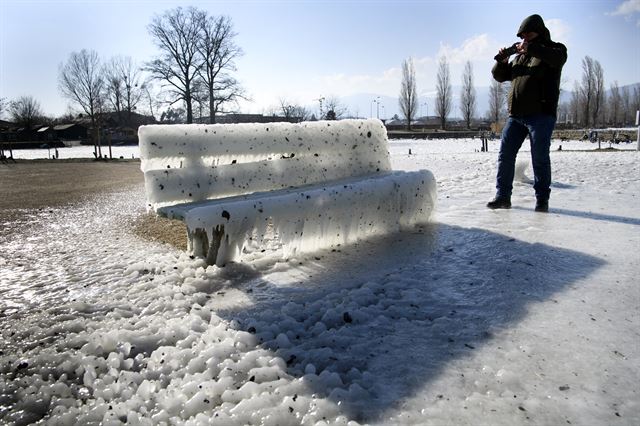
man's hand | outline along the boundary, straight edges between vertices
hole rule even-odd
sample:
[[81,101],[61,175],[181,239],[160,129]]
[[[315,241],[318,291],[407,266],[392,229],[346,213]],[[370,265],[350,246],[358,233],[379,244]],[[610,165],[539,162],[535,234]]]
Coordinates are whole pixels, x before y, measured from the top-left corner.
[[[508,63],[509,57],[510,56],[505,55],[504,60],[503,58],[500,62],[504,63]],[[498,55],[502,55],[503,53],[506,49],[504,47],[499,49]]]
[[529,43],[525,40],[517,45],[517,53],[520,54],[526,54],[528,49],[528,45]]

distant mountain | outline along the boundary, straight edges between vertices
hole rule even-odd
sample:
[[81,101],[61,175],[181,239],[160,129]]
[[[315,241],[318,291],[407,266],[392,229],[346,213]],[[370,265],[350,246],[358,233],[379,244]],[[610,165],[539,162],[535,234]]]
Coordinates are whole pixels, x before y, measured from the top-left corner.
[[363,93],[340,97],[340,101],[348,110],[348,114],[355,117],[372,118],[390,118],[395,114],[399,114],[400,110],[397,97],[386,96],[370,93]]

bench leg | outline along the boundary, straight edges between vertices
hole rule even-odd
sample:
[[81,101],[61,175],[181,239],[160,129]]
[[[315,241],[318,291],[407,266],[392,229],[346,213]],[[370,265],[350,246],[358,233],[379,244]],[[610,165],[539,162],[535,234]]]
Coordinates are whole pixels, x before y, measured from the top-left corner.
[[204,257],[207,252],[208,242],[208,238],[205,231],[199,228],[192,231],[191,229],[187,229],[188,243],[188,251],[192,254],[197,257]]
[[[208,251],[206,255],[206,260],[207,264],[211,265],[216,264],[219,250],[220,250],[225,233],[224,232],[224,225],[220,225],[212,229],[212,240],[208,247]],[[225,266],[223,264],[217,266]]]
[[212,231],[212,238],[210,242],[206,231],[201,228],[196,228],[194,231],[188,230],[189,251],[195,256],[205,258],[208,265],[213,265],[217,263],[217,259],[222,243],[225,234],[223,225],[218,225]]

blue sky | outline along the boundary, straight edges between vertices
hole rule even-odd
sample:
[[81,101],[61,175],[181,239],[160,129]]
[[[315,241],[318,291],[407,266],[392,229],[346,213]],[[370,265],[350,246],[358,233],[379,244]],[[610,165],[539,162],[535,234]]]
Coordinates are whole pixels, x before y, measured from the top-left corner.
[[[254,101],[243,105],[243,112],[266,112],[282,99],[310,106],[321,96],[343,97],[363,93],[396,97],[400,87],[400,68],[403,60],[412,57],[416,63],[418,91],[426,97],[434,91],[438,57],[446,55],[450,63],[452,84],[458,85],[465,60],[472,60],[476,86],[489,86],[493,57],[499,47],[517,41],[515,34],[523,18],[536,12],[544,18],[554,39],[567,45],[570,57],[564,69],[564,90],[571,90],[581,75],[581,62],[586,54],[602,63],[607,87],[615,80],[621,85],[640,82],[640,0],[553,0],[523,1],[473,0],[355,1],[176,1],[154,0],[108,1],[104,0],[64,1],[0,0],[0,96],[10,100],[23,95],[34,96],[48,115],[59,115],[66,112],[68,102],[59,95],[57,84],[58,67],[74,50],[93,49],[105,60],[116,55],[130,56],[139,63],[150,60],[157,52],[146,29],[153,16],[178,6],[196,6],[214,15],[230,15],[238,35],[235,41],[246,52],[238,62],[237,76]],[[369,111],[358,111],[362,115],[369,115]]]

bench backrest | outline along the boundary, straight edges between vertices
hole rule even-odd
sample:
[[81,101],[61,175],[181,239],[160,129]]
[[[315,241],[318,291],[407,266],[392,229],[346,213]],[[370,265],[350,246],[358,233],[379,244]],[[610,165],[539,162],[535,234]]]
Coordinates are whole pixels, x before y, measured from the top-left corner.
[[155,209],[170,205],[301,186],[391,171],[386,130],[381,121],[373,119],[307,122],[298,124],[286,123],[191,125],[152,125],[139,127],[141,168],[144,173],[146,193],[150,207]]

